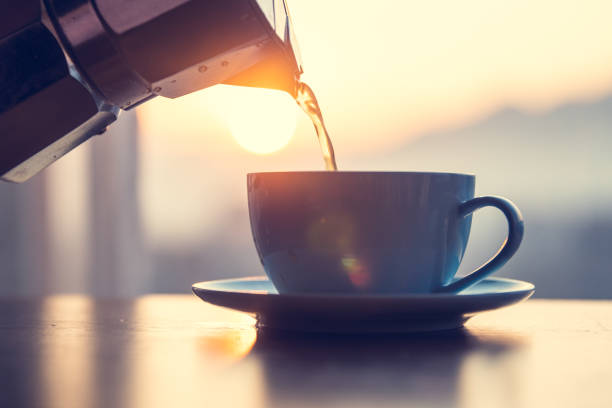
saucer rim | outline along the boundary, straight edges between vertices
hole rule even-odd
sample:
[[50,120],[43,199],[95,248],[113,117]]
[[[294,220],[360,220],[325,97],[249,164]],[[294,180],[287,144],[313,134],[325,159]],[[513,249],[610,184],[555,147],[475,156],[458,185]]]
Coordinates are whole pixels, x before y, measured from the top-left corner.
[[528,294],[530,298],[535,291],[535,285],[530,282],[517,279],[498,277],[487,277],[469,287],[476,286],[486,281],[513,283],[517,288],[501,291],[493,291],[480,293],[464,294],[460,292],[456,293],[415,293],[395,294],[355,294],[333,293],[271,293],[261,290],[234,290],[216,289],[208,286],[212,284],[218,284],[240,282],[263,281],[270,282],[270,279],[264,275],[246,277],[218,279],[207,281],[203,281],[192,284],[192,290],[197,297],[198,292],[267,296],[281,298],[300,298],[312,300],[333,298],[336,299],[358,299],[377,300],[434,299],[439,299],[460,297],[464,299],[487,296],[515,294]]

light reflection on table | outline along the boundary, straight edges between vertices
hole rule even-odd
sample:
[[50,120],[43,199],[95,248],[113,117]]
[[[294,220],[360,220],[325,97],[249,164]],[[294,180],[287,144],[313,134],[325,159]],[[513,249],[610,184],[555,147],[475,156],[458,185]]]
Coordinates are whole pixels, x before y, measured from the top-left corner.
[[37,301],[0,300],[0,368],[4,378],[0,385],[0,393],[6,406],[51,406],[150,407],[163,406],[318,407],[322,406],[379,407],[433,406],[456,407],[525,407],[537,405],[566,406],[611,406],[607,386],[612,380],[611,351],[612,302],[585,302],[532,300],[521,305],[475,317],[464,330],[434,335],[406,335],[332,336],[256,330],[250,316],[208,305],[191,296],[151,296],[133,300],[93,300],[85,297],[61,296]]

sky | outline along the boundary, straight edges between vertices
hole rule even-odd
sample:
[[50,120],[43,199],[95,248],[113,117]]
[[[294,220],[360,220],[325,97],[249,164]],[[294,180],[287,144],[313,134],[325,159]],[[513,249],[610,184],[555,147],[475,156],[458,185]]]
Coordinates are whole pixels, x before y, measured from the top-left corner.
[[[546,110],[566,100],[592,98],[607,93],[612,86],[612,31],[608,17],[612,11],[612,4],[604,1],[518,1],[478,0],[463,2],[434,1],[424,2],[382,0],[377,2],[337,0],[332,2],[318,0],[289,2],[304,66],[304,78],[314,89],[323,107],[336,142],[348,152],[378,148],[385,149],[436,128],[453,126],[477,119],[503,106],[511,105],[530,110]],[[158,144],[176,144],[177,136],[181,142],[174,148],[192,151],[191,147],[226,152],[234,141],[224,136],[232,121],[219,114],[241,98],[259,97],[260,108],[267,112],[271,123],[279,119],[279,97],[275,92],[229,87],[213,87],[176,100],[160,98],[145,105],[141,109],[146,143],[153,149]],[[298,115],[298,131],[305,131],[306,118]],[[291,144],[311,143],[299,133]],[[285,98],[286,110],[298,110]]]
[[[394,149],[429,132],[467,125],[508,106],[531,112],[544,112],[569,101],[594,100],[610,93],[612,86],[612,27],[609,23],[612,7],[611,2],[588,0],[575,1],[477,0],[461,2],[439,1],[398,1],[315,0],[289,2],[304,66],[303,78],[316,91],[334,144],[339,167],[355,155],[380,154]],[[181,246],[219,228],[225,211],[244,198],[244,174],[250,171],[272,170],[323,169],[313,129],[307,118],[287,94],[275,91],[225,86],[215,86],[174,100],[157,98],[139,108],[142,148],[142,188],[143,215],[148,234],[156,243]]]

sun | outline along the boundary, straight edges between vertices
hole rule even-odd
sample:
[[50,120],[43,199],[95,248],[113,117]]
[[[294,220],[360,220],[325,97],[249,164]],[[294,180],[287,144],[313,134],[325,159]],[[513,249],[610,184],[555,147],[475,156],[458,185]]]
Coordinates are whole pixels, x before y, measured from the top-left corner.
[[225,123],[236,141],[242,148],[257,154],[268,154],[278,151],[288,144],[295,131],[297,120],[297,105],[290,95],[284,92],[274,90],[232,86],[220,86],[215,90],[217,93],[215,110]]

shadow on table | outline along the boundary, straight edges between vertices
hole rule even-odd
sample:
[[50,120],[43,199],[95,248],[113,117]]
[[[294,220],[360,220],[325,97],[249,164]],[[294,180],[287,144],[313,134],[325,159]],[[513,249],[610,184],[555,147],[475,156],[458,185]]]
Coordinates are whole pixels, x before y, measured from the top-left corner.
[[309,406],[342,404],[342,406],[370,406],[381,403],[385,406],[451,406],[468,404],[485,399],[498,406],[503,406],[514,398],[513,391],[505,383],[518,373],[514,368],[525,342],[520,338],[505,335],[481,337],[465,329],[430,334],[390,335],[342,335],[310,334],[260,329],[250,356],[258,359],[262,362],[269,402],[281,406]]

